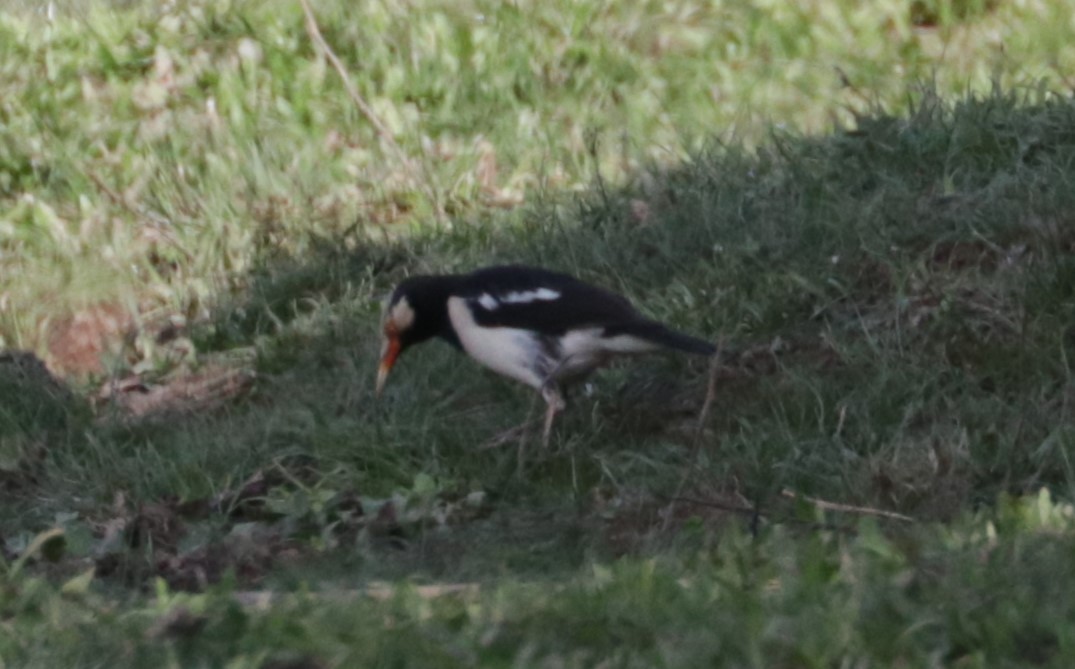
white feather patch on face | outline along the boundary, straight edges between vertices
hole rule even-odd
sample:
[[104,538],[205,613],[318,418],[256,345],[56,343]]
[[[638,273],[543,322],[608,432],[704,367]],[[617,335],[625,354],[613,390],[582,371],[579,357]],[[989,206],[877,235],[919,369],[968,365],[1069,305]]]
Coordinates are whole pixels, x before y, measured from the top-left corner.
[[415,314],[406,297],[401,297],[397,303],[391,306],[387,316],[387,321],[393,324],[397,332],[403,332],[409,329],[413,324],[415,318]]
[[478,299],[478,303],[484,308],[489,311],[496,310],[500,305],[496,298],[488,293],[483,293]]
[[501,298],[501,302],[512,304],[521,304],[530,303],[536,301],[550,301],[558,299],[561,294],[559,291],[547,288],[539,288],[534,290],[510,292]]

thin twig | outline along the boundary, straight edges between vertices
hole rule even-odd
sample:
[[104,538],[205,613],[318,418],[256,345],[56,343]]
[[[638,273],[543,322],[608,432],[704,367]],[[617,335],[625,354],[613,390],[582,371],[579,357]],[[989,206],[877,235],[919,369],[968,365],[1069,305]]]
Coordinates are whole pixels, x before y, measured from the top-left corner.
[[799,494],[789,489],[783,489],[782,496],[792,499],[801,499],[813,504],[823,510],[881,517],[906,522],[914,522],[914,518],[900,513],[867,507],[857,506],[823,500],[817,498]]
[[[436,187],[431,182],[430,176],[426,170],[416,167],[415,162],[403,151],[388,128],[354,85],[348,72],[341,61],[324,38],[308,0],[300,0],[306,19],[306,29],[311,39],[323,53],[341,78],[348,94],[360,112],[373,127],[377,134],[390,150],[411,179],[424,189],[439,221],[443,222],[445,216]],[[423,178],[418,175],[420,171],[425,173]]]
[[706,424],[711,406],[715,398],[717,390],[717,379],[721,364],[723,341],[719,341],[715,352],[711,358],[711,362],[706,394],[699,413],[688,463],[685,467],[681,478],[678,484],[663,523],[665,530],[672,519],[676,500],[679,499],[694,468],[701,449]]
[[715,399],[717,387],[717,381],[723,353],[723,343],[720,342],[711,360],[706,394],[698,417],[693,443],[694,456],[696,457],[700,450],[705,429],[712,404]]

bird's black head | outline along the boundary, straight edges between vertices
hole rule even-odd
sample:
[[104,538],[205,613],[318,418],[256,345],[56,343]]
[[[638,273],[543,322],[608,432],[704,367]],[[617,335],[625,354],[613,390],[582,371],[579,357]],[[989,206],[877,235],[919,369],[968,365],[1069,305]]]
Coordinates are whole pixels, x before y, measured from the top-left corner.
[[405,279],[397,286],[386,303],[382,320],[382,348],[376,388],[378,395],[382,391],[390,371],[398,358],[407,348],[450,330],[447,313],[447,300],[454,282],[452,276],[416,276]]

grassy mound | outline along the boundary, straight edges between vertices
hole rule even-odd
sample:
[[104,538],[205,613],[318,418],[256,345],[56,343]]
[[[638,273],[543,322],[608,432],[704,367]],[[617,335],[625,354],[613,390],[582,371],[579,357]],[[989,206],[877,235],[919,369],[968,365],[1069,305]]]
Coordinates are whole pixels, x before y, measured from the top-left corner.
[[[696,666],[1070,666],[1072,601],[1075,290],[1075,104],[1056,78],[1070,60],[1068,3],[894,3],[867,11],[850,2],[805,4],[802,8],[566,5],[420,4],[423,11],[326,3],[316,8],[323,32],[408,154],[426,156],[421,178],[401,171],[305,35],[300,5],[245,3],[81,8],[58,2],[53,19],[18,6],[0,13],[0,124],[0,337],[23,352],[0,353],[0,650],[3,666]],[[403,358],[383,399],[373,399],[380,300],[402,276],[512,261],[558,268],[627,294],[646,313],[736,351],[712,376],[704,361],[655,356],[605,369],[563,415],[548,453],[533,444],[521,477],[514,443],[496,439],[525,418],[533,393],[490,374],[444,346],[427,345]],[[904,74],[929,74],[937,46],[966,45],[927,85],[906,94]],[[1027,73],[1047,79],[1035,89],[1012,84]],[[1017,67],[984,36],[1001,34]]]

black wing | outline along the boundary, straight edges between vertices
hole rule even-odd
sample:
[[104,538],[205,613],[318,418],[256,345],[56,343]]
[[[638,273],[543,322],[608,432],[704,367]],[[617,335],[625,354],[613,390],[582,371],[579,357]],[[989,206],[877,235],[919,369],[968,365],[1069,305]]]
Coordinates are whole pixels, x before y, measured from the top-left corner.
[[614,325],[606,328],[604,334],[609,337],[614,337],[618,335],[630,335],[668,348],[696,354],[709,356],[716,353],[716,346],[709,342],[674,330],[656,321],[637,321],[620,325]]
[[569,275],[533,267],[510,265],[481,269],[467,276],[457,294],[466,299],[478,324],[487,327],[509,327],[529,329],[545,335],[560,335],[569,330],[578,328],[619,326],[645,320],[626,298],[610,291],[587,284]]

